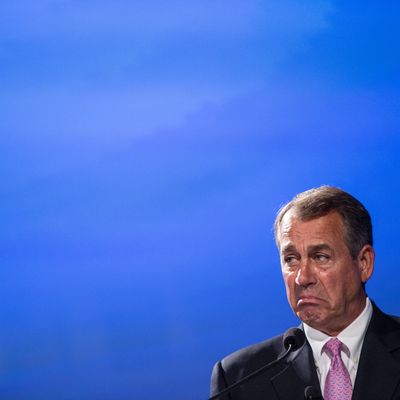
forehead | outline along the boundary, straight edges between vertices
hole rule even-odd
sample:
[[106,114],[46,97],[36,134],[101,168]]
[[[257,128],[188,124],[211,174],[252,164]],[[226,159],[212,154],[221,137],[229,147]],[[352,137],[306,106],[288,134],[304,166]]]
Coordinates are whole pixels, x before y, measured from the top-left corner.
[[279,244],[282,245],[283,243],[299,241],[308,241],[317,243],[322,241],[327,243],[339,241],[344,242],[344,228],[342,218],[337,212],[332,212],[320,217],[315,218],[308,220],[302,220],[297,216],[295,211],[291,210],[283,216],[280,226],[278,236]]

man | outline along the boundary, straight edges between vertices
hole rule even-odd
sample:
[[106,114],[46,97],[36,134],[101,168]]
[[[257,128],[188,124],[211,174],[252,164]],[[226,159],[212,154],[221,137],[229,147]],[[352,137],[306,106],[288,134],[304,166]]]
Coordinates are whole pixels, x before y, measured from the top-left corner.
[[[306,338],[305,342],[286,357],[272,365],[220,398],[227,400],[293,400],[320,398],[322,394],[325,400],[373,400],[400,399],[400,319],[386,315],[366,296],[365,285],[374,270],[374,255],[370,214],[359,201],[349,194],[335,187],[323,186],[299,194],[279,211],[275,223],[275,237],[280,256],[283,277],[289,302],[294,312],[302,322],[301,326]],[[211,396],[216,394],[260,368],[278,359],[285,351],[283,337],[279,336],[236,352],[228,356],[214,366],[211,383]],[[305,394],[311,386],[315,394]]]

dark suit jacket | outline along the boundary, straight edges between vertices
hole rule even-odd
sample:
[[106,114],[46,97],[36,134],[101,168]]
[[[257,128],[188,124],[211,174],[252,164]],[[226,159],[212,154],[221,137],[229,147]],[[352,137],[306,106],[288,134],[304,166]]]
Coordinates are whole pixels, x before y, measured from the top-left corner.
[[[357,400],[400,400],[400,318],[391,317],[383,313],[373,303],[373,314],[363,344],[352,399]],[[299,400],[304,399],[304,391],[307,386],[312,386],[320,390],[319,382],[310,345],[307,341],[302,347],[295,351],[286,359],[234,390],[229,394],[221,397],[222,400]],[[266,364],[278,358],[284,351],[282,335],[240,350],[226,357],[214,366],[211,381],[211,396]]]

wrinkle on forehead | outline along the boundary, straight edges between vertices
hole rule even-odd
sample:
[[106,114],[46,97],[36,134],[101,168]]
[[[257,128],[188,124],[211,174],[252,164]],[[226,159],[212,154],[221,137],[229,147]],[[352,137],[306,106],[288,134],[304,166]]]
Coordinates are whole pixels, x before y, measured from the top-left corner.
[[279,244],[279,250],[283,242],[288,242],[285,247],[290,244],[291,240],[295,238],[300,239],[307,236],[307,239],[311,239],[315,238],[316,242],[320,241],[322,237],[329,239],[339,238],[344,242],[344,227],[341,215],[334,211],[323,216],[307,220],[303,220],[297,216],[295,211],[291,210],[283,216],[278,234]]

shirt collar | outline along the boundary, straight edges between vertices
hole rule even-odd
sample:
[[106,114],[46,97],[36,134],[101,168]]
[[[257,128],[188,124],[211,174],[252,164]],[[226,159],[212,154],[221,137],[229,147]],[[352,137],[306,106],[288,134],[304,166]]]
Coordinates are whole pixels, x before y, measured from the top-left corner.
[[[372,306],[368,296],[366,299],[366,305],[360,315],[336,337],[346,345],[352,358],[354,358],[356,363],[360,353],[363,340],[370,320],[372,315]],[[315,329],[304,323],[303,322],[304,332],[312,348],[315,360],[321,356],[323,346],[331,337],[322,332]]]

